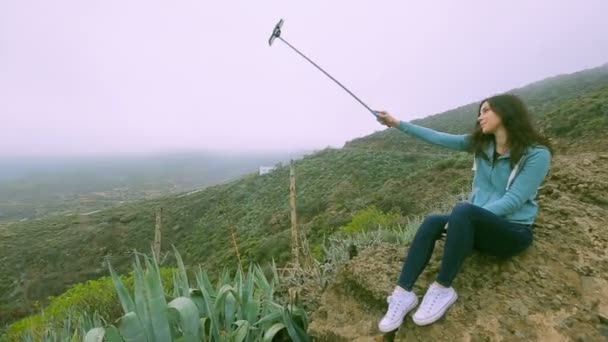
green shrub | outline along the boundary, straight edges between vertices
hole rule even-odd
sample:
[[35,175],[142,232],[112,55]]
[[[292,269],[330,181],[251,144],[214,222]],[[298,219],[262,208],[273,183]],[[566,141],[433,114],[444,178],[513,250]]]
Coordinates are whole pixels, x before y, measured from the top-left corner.
[[[120,316],[121,309],[111,275],[97,279],[76,284],[60,295],[55,297],[49,297],[49,305],[39,313],[22,319],[10,325],[7,331],[7,337],[10,341],[19,340],[23,334],[29,333],[38,340],[46,331],[55,329],[63,324],[67,317],[77,317],[85,313],[96,313],[103,317],[112,318]],[[160,273],[164,283],[172,285],[173,268],[161,268]],[[133,273],[119,277],[128,289],[133,289]]]
[[380,227],[392,227],[399,223],[401,218],[399,214],[395,212],[384,213],[375,206],[373,205],[357,212],[353,217],[350,223],[343,227],[342,230],[349,233],[363,232],[377,229]]

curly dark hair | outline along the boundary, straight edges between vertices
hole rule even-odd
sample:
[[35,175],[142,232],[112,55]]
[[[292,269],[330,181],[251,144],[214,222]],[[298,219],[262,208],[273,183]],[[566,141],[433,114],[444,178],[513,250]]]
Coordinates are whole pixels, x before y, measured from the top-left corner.
[[[542,145],[549,149],[553,156],[554,151],[549,140],[538,132],[534,127],[528,111],[522,100],[514,94],[502,94],[487,98],[480,102],[477,115],[479,116],[483,104],[487,102],[492,110],[501,118],[502,123],[506,130],[507,134],[507,143],[510,151],[512,168],[518,162],[524,153],[527,147],[535,145]],[[484,134],[478,120],[471,134],[471,142],[469,146],[470,151],[487,159],[487,155],[483,152],[488,143],[494,140],[494,134]]]

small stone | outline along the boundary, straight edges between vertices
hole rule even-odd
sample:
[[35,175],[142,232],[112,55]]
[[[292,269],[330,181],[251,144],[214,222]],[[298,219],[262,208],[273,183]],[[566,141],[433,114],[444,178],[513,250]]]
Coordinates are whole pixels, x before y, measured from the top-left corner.
[[550,194],[550,198],[553,199],[558,199],[560,196],[560,191],[556,190],[554,191]]
[[591,165],[591,161],[588,159],[583,159],[583,165],[585,166],[589,166]]
[[526,305],[519,299],[515,299],[517,300],[512,301],[511,305],[510,310],[518,314],[523,317],[526,317],[528,314],[528,309]]
[[520,271],[516,276],[516,278],[524,282],[528,282],[530,281],[530,277],[528,273]]
[[524,340],[526,340],[526,335],[523,333],[519,331],[516,331],[515,334],[515,336],[519,338],[519,339],[523,341]]
[[559,324],[563,327],[571,328],[574,324],[575,323],[573,318],[571,317],[569,317],[565,319]]

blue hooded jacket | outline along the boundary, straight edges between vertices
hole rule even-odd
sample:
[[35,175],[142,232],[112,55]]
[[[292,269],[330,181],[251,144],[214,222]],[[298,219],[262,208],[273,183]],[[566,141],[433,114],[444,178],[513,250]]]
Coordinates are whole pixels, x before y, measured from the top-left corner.
[[[514,223],[529,225],[533,224],[538,211],[538,204],[536,200],[538,189],[548,172],[551,162],[551,152],[544,146],[540,145],[529,147],[515,166],[511,167],[509,151],[499,157],[493,162],[494,142],[490,142],[484,152],[488,156],[487,160],[479,156],[475,156],[474,165],[475,174],[469,199],[470,203],[483,208]],[[401,131],[436,145],[460,151],[468,151],[471,135],[457,135],[440,132],[410,123],[401,121],[398,127]]]

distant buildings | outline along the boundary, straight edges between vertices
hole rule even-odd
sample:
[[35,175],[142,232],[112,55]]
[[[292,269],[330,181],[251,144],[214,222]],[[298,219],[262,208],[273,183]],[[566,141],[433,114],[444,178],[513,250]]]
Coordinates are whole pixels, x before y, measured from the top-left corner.
[[276,166],[260,166],[259,169],[259,175],[262,175],[267,174],[276,169]]

